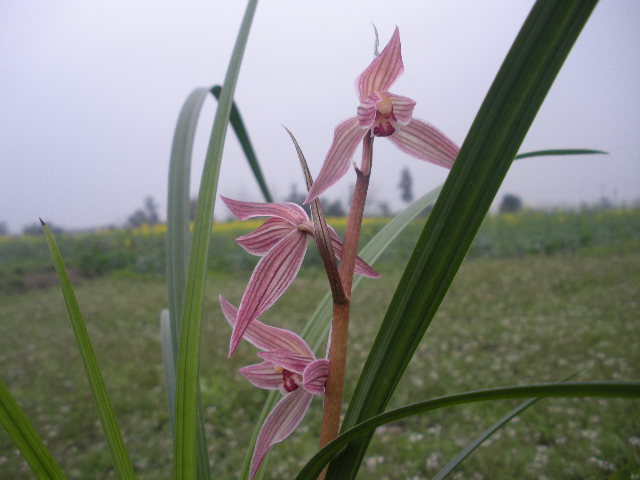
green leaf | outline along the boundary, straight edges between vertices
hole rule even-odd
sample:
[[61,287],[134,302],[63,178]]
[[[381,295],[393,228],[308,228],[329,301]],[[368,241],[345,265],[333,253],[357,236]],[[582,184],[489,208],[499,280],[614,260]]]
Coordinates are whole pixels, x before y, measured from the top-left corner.
[[[266,184],[265,179],[258,161],[248,134],[238,108],[233,101],[230,117],[230,122],[239,141],[247,160],[266,202],[270,203],[274,201],[272,196]],[[217,85],[211,89],[212,94],[219,100],[221,87]]]
[[258,0],[251,0],[248,4],[232,54],[217,108],[200,186],[186,286],[184,307],[180,329],[177,368],[174,457],[174,478],[179,479],[197,479],[198,397],[198,384],[202,306],[204,297],[207,257],[220,165],[233,97],[241,63]]
[[586,149],[550,149],[548,150],[542,150],[523,153],[516,155],[515,159],[522,159],[531,157],[546,156],[555,156],[578,155],[601,154],[608,154],[608,152],[598,150]]
[[[488,428],[483,431],[480,435],[467,445],[444,466],[431,480],[443,480],[461,463],[486,440],[497,431],[508,423],[508,422],[541,399],[537,397],[527,400],[514,408],[504,416]],[[565,382],[578,374],[574,373],[561,381]]]
[[572,382],[559,384],[538,384],[486,389],[439,397],[416,403],[380,414],[372,417],[347,429],[314,456],[305,466],[297,476],[295,480],[313,480],[320,474],[326,464],[352,441],[371,434],[378,426],[407,417],[438,409],[447,408],[452,406],[490,400],[497,400],[536,397],[560,397],[564,398],[587,397],[626,398],[640,398],[640,382]]
[[172,329],[170,318],[170,313],[168,309],[162,309],[160,319],[160,332],[163,367],[167,392],[167,401],[169,408],[169,416],[173,435],[175,424],[174,412],[175,400],[176,383],[175,366],[175,357],[173,353],[174,349],[174,339],[171,331]]
[[[536,3],[517,37],[479,111],[405,270],[358,382],[343,423],[343,429],[347,429],[383,411],[452,282],[534,118],[561,66],[595,5],[595,0],[567,0],[562,2],[541,0]],[[370,435],[351,443],[330,465],[328,477],[334,480],[354,479],[370,441]]]
[[60,284],[78,348],[80,353],[96,406],[98,415],[104,432],[117,475],[123,479],[131,479],[135,478],[132,467],[107,391],[85,324],[83,317],[78,304],[62,258],[54,238],[48,227],[43,223],[45,236]]
[[0,379],[0,421],[14,443],[28,463],[36,477],[40,479],[55,479],[64,480],[66,477],[25,414],[19,406],[4,383]]
[[[210,92],[217,100],[220,96],[221,87],[217,85],[210,89],[198,88],[191,93],[181,108],[173,138],[169,170],[167,224],[167,269],[170,312],[176,321],[172,323],[175,338],[178,337],[179,323],[182,313],[186,275],[189,262],[190,224],[190,178],[194,141],[199,117],[206,98]],[[230,121],[267,203],[273,201],[237,106],[232,102]],[[178,353],[175,345],[174,353]]]
[[443,480],[474,451],[493,434],[505,425],[512,419],[541,399],[537,397],[525,401],[513,409],[500,419],[488,428],[483,431],[480,435],[467,445],[444,466],[431,480]]
[[[204,88],[198,88],[191,93],[182,106],[175,129],[170,160],[168,188],[167,229],[167,270],[169,305],[170,314],[174,321],[170,322],[174,339],[178,338],[179,328],[179,320],[182,314],[187,271],[189,259],[190,235],[189,225],[190,221],[190,176],[194,141],[198,120],[204,102],[210,90]],[[173,346],[174,358],[177,353],[177,341]]]
[[[190,224],[190,174],[194,141],[198,120],[204,101],[209,93],[208,89],[198,88],[191,93],[183,105],[177,122],[173,140],[169,171],[167,225],[167,269],[169,308],[168,312],[163,311],[161,319],[161,332],[163,360],[167,389],[168,406],[173,434],[175,427],[175,394],[176,386],[175,375],[179,333],[180,329],[179,322],[183,310],[184,294],[189,258]],[[203,480],[211,478],[207,445],[201,404],[198,402],[198,442],[197,449],[198,477]]]
[[[175,364],[177,356],[179,324],[183,309],[184,291],[189,260],[190,228],[190,173],[194,140],[198,121],[204,101],[210,92],[218,101],[222,88],[217,85],[210,89],[200,88],[194,90],[186,100],[181,110],[174,135],[170,162],[167,223],[167,270],[169,294],[169,311],[165,317],[163,312],[161,334],[163,341],[163,358],[167,383],[167,394],[172,430],[175,426]],[[229,120],[243,149],[246,157],[266,200],[271,203],[272,198],[265,181],[237,105],[233,101]],[[198,478],[205,479],[210,478],[209,459],[203,419],[203,411],[199,401],[198,412]],[[173,355],[169,357],[165,349],[171,347]]]

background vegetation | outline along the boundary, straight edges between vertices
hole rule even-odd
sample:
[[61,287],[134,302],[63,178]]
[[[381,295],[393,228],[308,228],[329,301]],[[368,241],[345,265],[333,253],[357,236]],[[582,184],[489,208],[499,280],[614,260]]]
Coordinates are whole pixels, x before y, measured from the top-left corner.
[[[637,317],[640,276],[640,208],[630,208],[516,213],[490,216],[486,220],[463,267],[393,399],[392,406],[446,393],[526,382],[555,381],[579,370],[578,379],[634,379],[640,377],[640,325]],[[159,306],[168,304],[164,278],[164,225],[143,226],[133,229],[62,235],[58,241],[78,283],[77,294],[135,466],[144,480],[169,477],[171,446],[158,332]],[[70,478],[108,478],[114,475],[44,242],[40,236],[0,237],[0,369],[5,380]],[[598,478],[617,479],[640,478],[640,417],[636,401],[586,400],[543,400],[505,428],[467,461],[453,477],[460,479],[503,478]],[[254,389],[236,373],[237,367],[257,361],[254,350],[246,344],[230,361],[224,357],[229,332],[216,303],[219,292],[237,303],[256,258],[243,253],[233,239],[257,226],[248,222],[214,225],[203,338],[202,385],[213,470],[223,478],[234,478],[266,393]],[[359,478],[426,479],[436,473],[459,449],[513,406],[514,402],[496,402],[427,414],[378,429]],[[384,277],[361,288],[355,305],[347,393],[352,387],[424,218],[408,229],[377,265]],[[325,288],[318,259],[310,256],[300,278],[268,317],[268,322],[297,330]],[[290,478],[314,450],[321,411],[314,407],[301,428],[271,458],[270,478]],[[8,479],[30,478],[30,472],[3,430],[0,434],[0,477]],[[370,218],[364,226],[365,238],[373,234],[386,220]],[[344,220],[336,219],[332,222],[340,231]]]

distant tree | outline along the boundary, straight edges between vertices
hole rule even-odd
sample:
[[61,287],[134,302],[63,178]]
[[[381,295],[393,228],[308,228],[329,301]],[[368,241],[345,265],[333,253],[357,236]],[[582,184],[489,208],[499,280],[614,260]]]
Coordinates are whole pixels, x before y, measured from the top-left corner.
[[400,181],[398,187],[401,192],[401,198],[405,203],[409,203],[413,200],[414,196],[412,191],[413,181],[411,174],[408,168],[404,167],[402,171]]
[[384,217],[391,217],[392,213],[388,202],[384,201],[380,202],[379,201],[378,208],[381,216]]
[[322,207],[323,211],[326,216],[337,217],[342,217],[346,216],[345,210],[343,206],[341,201],[339,199],[332,202],[330,201],[322,202]]
[[148,221],[147,223],[151,225],[155,225],[159,223],[158,205],[150,195],[145,200],[145,210],[147,214]]
[[310,215],[310,205],[303,205],[303,203],[306,198],[306,194],[298,192],[296,183],[291,183],[291,190],[289,194],[286,198],[285,201],[301,205],[308,215]]
[[4,222],[0,222],[0,235],[4,235],[3,236],[8,234],[8,228],[6,223]]
[[[43,234],[43,228],[40,222],[34,223],[23,227],[22,232],[25,235],[38,235]],[[47,226],[53,234],[59,234],[64,233],[64,229],[49,222],[47,222]]]
[[144,207],[135,211],[132,215],[130,215],[127,221],[127,226],[134,228],[138,227],[144,224],[151,225],[155,225],[159,223],[158,207],[152,196],[147,196],[144,202]]
[[503,198],[500,205],[499,210],[500,213],[515,213],[521,211],[523,207],[522,200],[517,195],[511,194],[506,194]]
[[604,210],[613,208],[614,204],[613,203],[607,196],[603,195],[602,196],[597,206],[597,208],[602,209]]

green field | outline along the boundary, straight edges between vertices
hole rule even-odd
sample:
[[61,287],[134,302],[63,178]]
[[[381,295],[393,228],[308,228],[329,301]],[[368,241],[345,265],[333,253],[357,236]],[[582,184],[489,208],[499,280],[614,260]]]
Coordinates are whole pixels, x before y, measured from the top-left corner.
[[[569,212],[529,212],[488,218],[392,401],[393,407],[435,396],[486,387],[559,380],[578,371],[577,380],[638,380],[640,376],[640,209]],[[165,397],[158,328],[160,309],[168,305],[163,275],[164,253],[161,230],[105,232],[62,237],[59,241],[78,282],[77,293],[134,465],[141,479],[170,478],[172,446]],[[0,373],[70,479],[113,478],[111,464],[59,290],[52,283],[46,248],[39,236],[0,239]],[[468,459],[450,479],[640,479],[640,402],[631,400],[550,400],[542,400],[508,425]],[[219,292],[237,303],[256,257],[243,255],[232,239],[248,227],[231,224],[215,227],[204,321],[201,379],[214,478],[234,479],[266,393],[253,388],[235,370],[258,360],[252,347],[244,344],[230,361],[226,359],[229,331],[216,303]],[[379,428],[361,470],[360,479],[428,479],[476,435],[519,402],[495,402],[434,412]],[[347,393],[353,387],[421,223],[417,221],[377,265],[384,278],[365,281],[355,295]],[[317,259],[311,256],[295,284],[263,319],[299,331],[325,287]],[[267,478],[288,480],[315,450],[320,417],[320,403],[317,399],[300,429],[273,451]],[[30,479],[30,472],[4,431],[0,431],[0,479]],[[369,236],[382,224],[371,221],[364,231]]]

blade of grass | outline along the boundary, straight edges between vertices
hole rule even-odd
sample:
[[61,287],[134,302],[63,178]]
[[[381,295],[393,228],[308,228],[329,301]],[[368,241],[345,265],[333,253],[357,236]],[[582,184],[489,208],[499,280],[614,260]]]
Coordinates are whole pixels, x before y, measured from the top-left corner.
[[233,96],[241,62],[258,0],[250,0],[248,4],[230,61],[217,109],[200,185],[185,294],[184,309],[180,329],[177,368],[177,372],[174,455],[174,478],[179,479],[197,479],[197,406],[202,304],[203,304],[208,249],[220,164]]
[[[169,170],[168,187],[167,230],[167,268],[169,307],[171,318],[176,319],[170,323],[173,334],[173,338],[177,340],[180,329],[179,320],[182,314],[187,271],[189,259],[190,233],[189,227],[190,219],[190,178],[194,140],[199,116],[204,102],[210,90],[204,88],[198,88],[193,91],[186,100],[181,108],[173,138]],[[177,353],[177,342],[172,346],[175,357]]]
[[[172,323],[175,339],[179,330],[178,320],[182,313],[183,297],[189,260],[190,184],[190,175],[194,142],[198,121],[204,101],[210,92],[218,100],[220,96],[221,87],[217,85],[210,89],[198,88],[192,92],[182,106],[174,133],[169,170],[167,224],[167,273],[169,281],[169,301],[171,316],[177,320]],[[236,103],[232,102],[230,121],[267,203],[273,201]],[[177,353],[177,344],[174,349]]]
[[[167,391],[167,402],[169,409],[169,413],[172,435],[175,441],[175,403],[176,381],[175,364],[176,358],[173,353],[176,340],[173,336],[173,330],[171,318],[169,310],[165,309],[161,312],[160,327],[162,357]],[[198,384],[197,426],[198,430],[197,447],[198,451],[197,456],[198,479],[203,480],[211,479],[211,473],[202,405],[200,390]]]
[[[539,0],[534,6],[505,60],[462,146],[457,159],[421,235],[391,302],[350,402],[342,428],[347,429],[383,411],[386,406],[456,274],[535,116],[559,70],[597,1],[569,0],[562,2]],[[328,476],[333,480],[354,479],[371,438],[369,435],[355,441],[330,464]]]
[[[247,160],[266,202],[273,203],[273,198],[268,188],[259,163],[243,121],[235,102],[233,101],[230,116],[230,122]],[[221,87],[217,85],[211,88],[211,92],[218,100],[220,97]]]
[[171,330],[172,329],[169,310],[163,309],[161,313],[160,322],[160,331],[163,366],[167,391],[167,402],[169,406],[169,416],[172,429],[172,436],[174,433],[175,419],[174,417],[175,413],[174,409],[175,401],[176,379],[175,370],[175,357],[173,353],[174,349],[173,345],[174,341]]
[[608,154],[608,152],[603,151],[599,150],[585,149],[550,149],[548,150],[541,150],[523,153],[516,155],[515,159],[521,159],[540,156],[556,156],[579,155],[602,154]]
[[65,480],[65,476],[24,412],[17,403],[2,380],[0,380],[0,421],[12,440],[27,462],[38,479],[44,479]]
[[525,401],[513,409],[500,419],[488,428],[483,431],[480,435],[467,445],[444,466],[431,480],[443,480],[474,451],[493,434],[504,426],[512,419],[541,399],[539,396]]
[[[444,466],[431,480],[442,480],[447,477],[450,473],[483,443],[493,435],[493,434],[504,426],[512,419],[537,402],[542,398],[536,397],[527,400],[514,408],[504,416],[486,429],[471,442],[467,445]],[[577,372],[566,377],[560,383],[565,382],[577,375]]]
[[85,322],[76,299],[67,271],[55,240],[51,232],[45,223],[41,221],[44,228],[45,236],[60,284],[76,341],[90,386],[99,417],[107,442],[117,475],[123,479],[131,479],[135,478],[130,460],[107,391],[86,327]]
[[[183,105],[177,122],[173,140],[170,161],[168,185],[167,234],[167,270],[169,305],[169,311],[161,325],[161,333],[163,352],[163,363],[167,380],[167,397],[172,429],[175,438],[175,391],[176,387],[175,372],[180,327],[179,322],[183,311],[184,295],[189,258],[190,237],[190,175],[194,142],[199,116],[204,102],[209,93],[209,89],[198,88],[191,93]],[[203,410],[199,399],[197,415],[198,430],[197,451],[198,479],[207,480],[211,478],[209,459],[204,423]],[[170,357],[164,348],[171,348]],[[169,380],[170,374],[174,380]],[[198,399],[200,397],[198,384]]]
[[[182,315],[186,277],[189,261],[190,170],[192,162],[192,154],[198,119],[204,102],[209,92],[219,101],[222,88],[217,85],[209,89],[200,88],[193,91],[184,103],[179,116],[173,140],[169,174],[169,182],[167,224],[167,269],[170,312],[161,322],[161,337],[163,341],[163,356],[167,389],[167,394],[172,430],[175,426],[175,366],[178,344],[179,320]],[[271,203],[272,198],[265,181],[237,105],[233,101],[229,120],[243,149],[246,157],[266,200]],[[203,417],[203,411],[199,400],[198,411],[198,427],[199,431],[198,446],[198,478],[206,479],[210,477],[208,453]],[[167,356],[165,348],[172,347],[173,357]],[[173,376],[171,381],[169,375]]]
[[595,382],[570,382],[559,384],[537,384],[486,389],[439,397],[395,409],[372,417],[347,429],[321,450],[309,461],[297,476],[295,480],[314,480],[320,473],[326,464],[352,441],[372,433],[377,427],[400,419],[434,410],[481,401],[536,397],[546,398],[553,397],[564,398],[587,397],[614,398],[640,398],[640,382]]

